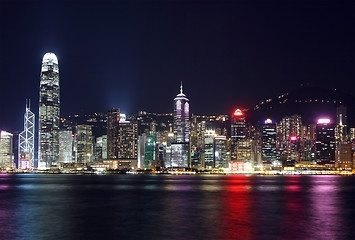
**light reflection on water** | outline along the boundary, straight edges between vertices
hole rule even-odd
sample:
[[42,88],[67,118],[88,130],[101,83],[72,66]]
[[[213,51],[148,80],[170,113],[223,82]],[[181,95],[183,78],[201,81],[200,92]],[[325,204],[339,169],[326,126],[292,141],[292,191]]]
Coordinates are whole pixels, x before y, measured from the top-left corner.
[[131,176],[122,175],[116,176],[25,175],[2,175],[0,179],[0,239],[152,239],[348,239],[354,236],[354,230],[350,227],[355,217],[355,204],[353,204],[355,195],[355,178],[338,176],[188,176],[172,176],[168,175],[154,176],[149,175]]

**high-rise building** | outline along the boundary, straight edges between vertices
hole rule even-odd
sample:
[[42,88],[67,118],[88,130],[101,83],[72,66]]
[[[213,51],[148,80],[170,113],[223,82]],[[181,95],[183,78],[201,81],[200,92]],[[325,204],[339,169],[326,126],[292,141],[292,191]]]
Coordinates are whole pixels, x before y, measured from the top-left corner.
[[353,168],[353,161],[352,144],[350,143],[342,143],[344,144],[339,144],[336,151],[336,166],[337,170],[344,170],[351,171]]
[[59,76],[58,59],[54,53],[46,53],[43,58],[42,63],[40,79],[39,115],[39,130],[38,159],[40,168],[47,168],[58,165],[59,155],[59,142],[60,108],[60,99]]
[[129,159],[133,161],[135,161],[134,165],[137,166],[138,153],[138,126],[137,122],[132,122],[126,121],[126,118],[124,114],[120,114],[120,120],[118,124],[117,133],[118,133],[117,146],[117,154],[115,158],[120,159]]
[[76,140],[76,148],[77,154],[76,152],[77,160],[75,160],[79,163],[84,163],[92,162],[94,158],[93,153],[92,126],[88,125],[79,125],[77,126],[76,127],[76,132],[75,136]]
[[189,127],[190,129],[189,120],[189,101],[183,93],[182,83],[180,87],[180,92],[174,99],[174,121],[173,125],[174,137],[174,143],[171,144],[171,161],[170,163],[171,167],[189,167]]
[[189,141],[189,99],[187,99],[185,94],[183,94],[183,91],[182,82],[180,88],[180,93],[175,97],[174,102],[174,132],[175,142],[180,143],[190,142]]
[[273,164],[273,166],[278,165],[276,159],[277,155],[276,142],[276,123],[275,123],[270,119],[266,119],[263,125],[262,126],[262,147],[261,149],[262,153],[262,157],[261,155],[264,169],[265,168],[270,168]]
[[146,139],[145,146],[145,162],[144,167],[147,168],[152,168],[154,165],[155,160],[156,162],[156,135],[148,135]]
[[355,128],[350,128],[350,141],[355,141]]
[[300,115],[293,115],[290,117],[286,116],[281,120],[279,125],[278,126],[278,132],[280,133],[281,137],[281,142],[286,143],[288,142],[291,136],[296,136],[298,140],[300,137],[301,139],[302,127],[302,119]]
[[325,165],[329,167],[334,167],[335,161],[335,125],[331,123],[330,119],[319,119],[316,128],[315,154],[315,159],[316,163],[321,165]]
[[61,129],[59,132],[59,162],[64,163],[72,163],[73,161],[73,135],[71,130],[67,129]]
[[118,145],[119,135],[118,128],[120,120],[120,110],[119,108],[117,109],[113,109],[109,111],[108,110],[107,125],[107,158],[110,159],[114,159],[118,158]]
[[95,151],[95,159],[98,160],[107,159],[107,135],[104,135],[96,138]]
[[35,163],[34,149],[34,145],[35,137],[34,138],[35,130],[35,116],[30,110],[30,103],[28,99],[28,103],[26,100],[26,108],[24,116],[24,129],[19,135],[18,161],[18,168],[21,169],[27,169],[37,167]]
[[243,140],[246,136],[246,125],[245,114],[240,109],[236,109],[231,118],[231,160],[236,160],[237,158],[237,143],[239,140]]
[[230,153],[228,147],[228,141],[225,135],[216,135],[214,139],[214,156],[215,168],[227,168],[229,167],[229,163]]
[[11,168],[15,167],[14,166],[14,162],[13,143],[13,134],[10,133],[2,130],[0,130],[0,169]]
[[203,156],[203,158],[204,168],[209,169],[211,169],[215,167],[214,158],[214,139],[216,135],[214,130],[207,130],[204,136]]
[[342,142],[346,140],[348,136],[347,127],[347,110],[345,106],[342,105],[336,108],[336,117],[337,119],[335,131],[335,137],[338,142]]

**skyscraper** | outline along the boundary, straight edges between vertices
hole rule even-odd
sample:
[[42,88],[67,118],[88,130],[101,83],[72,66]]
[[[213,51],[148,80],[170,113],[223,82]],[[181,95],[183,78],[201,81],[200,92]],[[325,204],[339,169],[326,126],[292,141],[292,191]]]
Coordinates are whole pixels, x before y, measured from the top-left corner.
[[246,122],[244,113],[240,109],[236,109],[232,116],[231,121],[231,160],[236,160],[237,158],[237,142],[246,138]]
[[21,169],[26,169],[35,167],[34,147],[35,121],[35,116],[30,110],[30,104],[28,99],[28,103],[26,100],[26,108],[24,116],[24,129],[19,135],[18,168]]
[[38,150],[39,168],[46,168],[54,166],[57,166],[59,157],[59,135],[60,113],[60,99],[59,76],[58,59],[54,53],[46,53],[43,58],[42,63],[40,79],[39,115],[39,139]]
[[170,167],[188,167],[189,165],[189,126],[189,101],[183,93],[182,82],[180,88],[180,92],[174,99],[174,122],[173,126],[174,136],[174,143],[171,144],[171,160]]
[[107,158],[110,159],[114,159],[118,158],[118,147],[119,141],[118,143],[119,134],[118,129],[120,118],[120,110],[119,108],[117,109],[113,109],[109,111],[108,110],[107,123]]
[[59,162],[65,163],[69,163],[73,162],[73,135],[71,130],[69,129],[61,129],[59,132]]
[[88,125],[79,125],[77,126],[76,127],[76,133],[75,135],[77,148],[76,146],[77,156],[77,162],[80,163],[85,163],[92,162],[94,158],[93,153],[92,126]]
[[342,105],[336,108],[336,117],[337,119],[335,133],[335,137],[338,142],[342,142],[346,140],[347,138],[348,133],[347,130],[347,110],[345,106]]
[[10,133],[2,130],[0,130],[0,169],[11,168],[15,167],[14,166],[14,162],[13,145],[13,134]]
[[270,119],[266,119],[265,122],[262,127],[262,149],[261,147],[262,153],[262,158],[263,166],[266,168],[270,168],[272,164],[273,165],[277,165],[276,156],[277,152],[276,147],[276,123],[275,123]]
[[180,143],[182,143],[189,142],[189,99],[187,99],[185,94],[183,94],[183,91],[182,82],[180,88],[180,92],[174,99],[174,132],[175,142]]
[[331,123],[330,119],[319,119],[317,124],[316,127],[316,131],[315,154],[315,159],[317,163],[321,165],[325,165],[329,167],[334,167],[335,165],[335,124]]

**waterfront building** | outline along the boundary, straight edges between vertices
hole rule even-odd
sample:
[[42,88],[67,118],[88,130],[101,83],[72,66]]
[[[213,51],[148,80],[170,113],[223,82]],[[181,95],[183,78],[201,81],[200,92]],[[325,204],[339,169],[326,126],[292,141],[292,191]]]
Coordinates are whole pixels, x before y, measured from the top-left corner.
[[94,157],[93,154],[93,146],[92,127],[89,125],[79,125],[77,126],[76,127],[76,132],[75,136],[76,140],[76,148],[77,154],[76,152],[77,159],[77,163],[87,163],[92,162]]
[[144,167],[148,169],[151,168],[152,168],[155,166],[156,156],[156,147],[157,149],[156,142],[156,135],[148,135],[146,139],[145,146],[145,150]]
[[[137,162],[138,156],[138,123],[134,122],[125,121],[122,115],[121,114],[121,119],[118,125],[118,129],[117,150],[117,155],[113,157],[119,159],[131,159],[136,161]],[[137,167],[137,163],[135,164]]]
[[67,129],[61,129],[59,132],[59,162],[64,163],[72,163],[73,161],[73,135],[71,130]]
[[214,139],[214,156],[215,168],[228,168],[229,166],[230,155],[227,137],[223,135],[216,135]]
[[107,135],[103,135],[101,136],[96,138],[95,151],[95,159],[98,160],[107,159]]
[[35,150],[34,146],[35,138],[35,115],[30,110],[30,102],[26,100],[26,108],[24,116],[24,129],[19,135],[19,139],[18,144],[19,142],[18,151],[18,168],[21,169],[27,169],[37,167],[35,161],[34,150]]
[[335,125],[331,123],[330,119],[319,119],[317,125],[316,123],[316,128],[315,151],[315,160],[317,164],[321,165],[325,165],[328,167],[334,167],[335,165]]
[[231,160],[236,160],[237,158],[237,143],[240,139],[241,140],[245,139],[246,135],[246,123],[245,116],[244,112],[239,109],[236,109],[232,115],[231,120]]
[[204,136],[203,156],[203,165],[205,169],[211,169],[215,167],[214,156],[214,139],[216,135],[214,130],[207,130]]
[[353,161],[352,144],[350,143],[341,143],[343,144],[339,144],[336,151],[336,169],[339,170],[344,170],[351,171],[353,168]]
[[171,160],[170,167],[189,167],[189,130],[190,126],[189,119],[190,118],[189,113],[189,100],[183,92],[182,82],[180,88],[180,92],[174,99],[174,121],[173,125],[174,137],[174,141],[171,145]]
[[180,92],[174,99],[174,129],[173,127],[174,132],[175,142],[178,143],[184,143],[189,142],[189,126],[190,128],[189,119],[189,100],[183,92],[182,82],[180,88]]
[[0,169],[10,168],[14,168],[14,162],[13,143],[13,134],[2,130],[0,130]]
[[238,169],[242,170],[244,172],[248,172],[253,170],[254,168],[255,157],[254,148],[255,150],[254,141],[251,139],[242,139],[244,140],[239,140],[237,144],[237,157]]
[[263,167],[266,168],[271,168],[271,166],[279,166],[280,164],[276,161],[277,156],[276,141],[276,123],[275,123],[270,119],[266,119],[263,125],[262,126],[262,137],[261,135],[262,145],[261,149],[262,153],[262,157]]
[[119,141],[119,131],[118,133],[119,127],[118,129],[120,118],[120,110],[118,107],[117,109],[113,109],[109,111],[108,110],[107,123],[107,158],[109,159],[113,159],[118,158],[118,151],[119,145],[118,147]]
[[46,53],[43,58],[42,63],[40,79],[39,113],[39,122],[38,155],[38,167],[43,168],[47,168],[58,165],[59,155],[59,142],[60,108],[60,99],[59,76],[58,59],[54,53]]

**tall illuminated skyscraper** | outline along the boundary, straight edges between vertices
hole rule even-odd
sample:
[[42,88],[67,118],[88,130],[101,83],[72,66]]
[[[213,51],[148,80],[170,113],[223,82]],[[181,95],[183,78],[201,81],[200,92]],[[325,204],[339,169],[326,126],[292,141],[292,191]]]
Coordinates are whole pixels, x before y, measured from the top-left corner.
[[180,93],[175,97],[174,102],[174,132],[175,142],[180,143],[189,142],[189,99],[187,99],[185,94],[183,94],[183,91],[182,82],[180,88]]
[[187,99],[185,94],[183,94],[182,82],[180,88],[180,92],[174,99],[174,122],[173,126],[174,136],[174,141],[171,145],[171,161],[168,167],[188,167],[189,165],[188,155],[189,151],[189,126],[190,128],[189,121],[189,99]]
[[39,133],[38,158],[38,168],[46,168],[58,165],[59,155],[59,136],[60,114],[60,99],[59,76],[58,59],[54,53],[46,53],[43,58],[42,63],[40,79],[39,115]]
[[24,116],[24,129],[19,135],[18,168],[21,169],[26,169],[36,167],[35,165],[34,148],[35,136],[34,138],[35,130],[35,116],[30,110],[30,105],[29,101],[26,100],[26,108]]
[[239,140],[242,140],[246,138],[246,122],[244,113],[240,109],[236,109],[231,118],[231,160],[236,160],[237,158],[237,144]]

